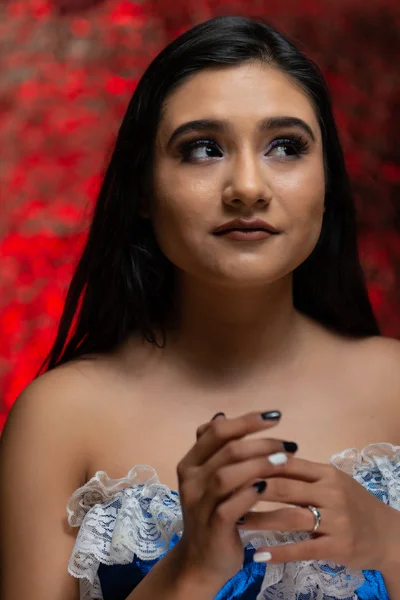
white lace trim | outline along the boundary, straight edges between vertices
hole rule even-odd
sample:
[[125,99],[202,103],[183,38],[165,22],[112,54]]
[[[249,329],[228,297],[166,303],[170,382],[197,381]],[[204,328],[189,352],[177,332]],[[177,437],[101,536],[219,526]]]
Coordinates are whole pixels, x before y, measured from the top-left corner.
[[344,471],[355,479],[381,500],[395,509],[400,510],[400,446],[395,446],[388,443],[375,443],[367,446],[361,451],[354,449],[348,449],[331,457],[331,464]]
[[[155,560],[168,550],[169,544],[176,533],[180,538],[184,530],[179,496],[160,482],[154,469],[146,465],[135,465],[125,478],[117,479],[109,478],[105,472],[99,470],[89,482],[74,492],[67,504],[68,521],[71,526],[80,528],[68,566],[69,573],[80,580],[80,600],[103,600],[98,571],[100,564],[130,564],[136,555],[141,560]],[[362,585],[364,578],[361,571],[353,571],[326,561],[303,561],[276,565],[268,565],[257,600],[327,600],[332,597],[342,600],[356,599],[355,590]],[[383,501],[400,510],[400,447],[385,443],[367,445],[361,452],[355,449],[348,449],[331,457],[331,464],[346,472]],[[239,530],[243,545],[257,548],[294,542],[309,537],[309,533],[287,533]]]
[[68,522],[71,526],[80,528],[68,566],[68,570],[71,575],[81,579],[80,590],[80,600],[103,600],[100,583],[97,572],[100,564],[128,564],[133,561],[134,555],[143,560],[151,560],[159,558],[168,549],[169,543],[175,534],[182,535],[183,524],[179,497],[166,486],[161,484],[154,469],[146,465],[137,465],[132,468],[126,477],[119,479],[110,479],[105,472],[99,471],[83,486],[75,491],[67,503]]

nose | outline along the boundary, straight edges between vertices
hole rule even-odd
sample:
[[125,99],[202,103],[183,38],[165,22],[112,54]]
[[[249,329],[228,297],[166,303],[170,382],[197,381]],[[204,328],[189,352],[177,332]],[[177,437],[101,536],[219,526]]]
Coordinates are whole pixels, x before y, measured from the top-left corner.
[[260,157],[254,156],[253,152],[249,151],[240,155],[232,164],[228,181],[223,194],[223,203],[235,206],[242,204],[249,207],[255,204],[262,206],[270,203],[271,199],[271,190],[268,184],[264,166]]

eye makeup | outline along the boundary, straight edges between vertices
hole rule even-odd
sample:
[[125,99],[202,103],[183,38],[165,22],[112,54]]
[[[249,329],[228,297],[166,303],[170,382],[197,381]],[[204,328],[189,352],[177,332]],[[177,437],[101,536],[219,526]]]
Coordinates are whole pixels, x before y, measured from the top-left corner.
[[[183,141],[179,146],[178,149],[182,162],[191,163],[205,162],[210,159],[223,158],[223,152],[215,141],[210,138],[196,138]],[[310,145],[307,139],[300,134],[292,134],[286,137],[276,138],[268,145],[268,153],[279,147],[284,147],[291,150],[294,153],[292,154],[278,158],[287,159],[300,158],[301,155],[306,153],[309,149]],[[211,151],[213,155],[207,154],[200,157],[195,155],[196,151],[203,149],[206,151]]]

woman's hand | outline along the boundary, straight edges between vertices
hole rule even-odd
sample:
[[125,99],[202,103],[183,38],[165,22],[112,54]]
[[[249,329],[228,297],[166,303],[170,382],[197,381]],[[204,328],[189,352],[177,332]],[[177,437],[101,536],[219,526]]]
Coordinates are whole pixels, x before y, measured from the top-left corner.
[[[314,514],[307,508],[310,504],[318,509],[321,516],[320,527],[311,539],[279,546],[259,548],[257,554],[266,553],[265,559],[272,563],[308,560],[331,560],[335,563],[356,569],[374,569],[382,571],[391,559],[387,556],[388,542],[394,525],[400,517],[399,513],[382,502],[351,477],[335,467],[300,459],[293,458],[284,465],[277,467],[273,476],[268,478],[266,490],[259,497],[260,501],[285,503],[297,506],[266,512],[251,512],[246,515],[244,523],[240,528],[280,531],[295,531],[312,532],[315,522]],[[398,525],[394,530],[399,531]]]
[[276,474],[277,463],[287,461],[287,452],[296,450],[296,445],[274,439],[242,439],[247,435],[271,428],[279,422],[280,414],[277,410],[264,413],[251,413],[235,419],[226,419],[222,416],[200,427],[197,432],[197,442],[179,464],[177,469],[184,524],[184,530],[182,538],[176,547],[177,560],[181,566],[181,573],[199,581],[207,581],[216,592],[243,567],[244,551],[237,525],[238,519],[258,502],[265,483],[257,480]]

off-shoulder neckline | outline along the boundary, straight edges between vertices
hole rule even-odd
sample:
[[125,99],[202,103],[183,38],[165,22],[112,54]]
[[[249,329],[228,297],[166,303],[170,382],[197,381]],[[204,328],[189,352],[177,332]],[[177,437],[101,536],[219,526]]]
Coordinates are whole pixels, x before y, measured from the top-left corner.
[[[362,450],[355,448],[348,448],[332,455],[328,463],[338,467],[352,475],[345,463],[349,463],[350,470],[353,471],[355,466],[360,466],[363,464],[371,464],[372,457],[383,456],[397,456],[400,462],[400,445],[395,445],[388,442],[375,442],[365,446]],[[132,481],[144,477],[147,486],[154,477],[154,483],[178,496],[179,492],[171,488],[159,480],[157,472],[151,465],[145,464],[136,464],[130,469],[126,475],[120,478],[113,478],[108,475],[106,471],[99,470],[77,490],[85,488],[93,483],[103,482],[109,491],[115,488],[115,492],[127,485],[142,485],[139,481]],[[150,477],[146,476],[146,471]]]
[[[105,471],[99,471],[85,484],[74,492],[67,503],[68,524],[72,527],[80,527],[79,534],[68,564],[68,570],[71,575],[81,579],[85,598],[94,600],[102,597],[98,569],[100,564],[111,565],[131,564],[134,557],[145,561],[158,559],[166,552],[175,536],[182,537],[184,526],[182,508],[178,493],[160,482],[154,468],[148,465],[135,465],[124,478],[111,479]],[[400,447],[383,442],[368,445],[361,450],[351,448],[332,455],[330,462],[339,469],[348,473],[383,501],[400,510]],[[249,545],[255,549],[282,543],[282,534],[260,530],[239,530],[244,549]],[[294,581],[294,574],[304,567],[298,563],[286,563],[277,565],[269,564],[265,574],[260,592],[281,581],[286,574],[289,581]],[[334,597],[338,589],[337,572],[332,573],[331,579],[327,583],[325,566],[314,560],[307,564],[307,584],[313,578],[316,587],[329,584],[329,596]],[[362,572],[346,569],[341,575],[340,583],[345,582],[347,591],[353,592],[365,581]],[[287,532],[283,541],[287,543],[308,539],[310,534],[306,532]],[[306,592],[300,581],[298,595]]]

